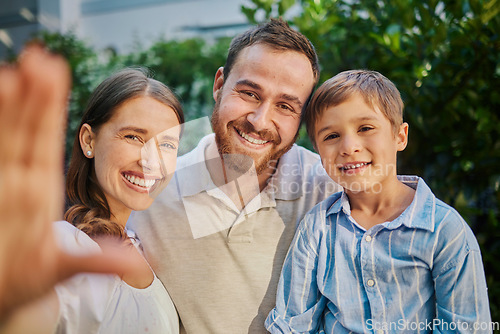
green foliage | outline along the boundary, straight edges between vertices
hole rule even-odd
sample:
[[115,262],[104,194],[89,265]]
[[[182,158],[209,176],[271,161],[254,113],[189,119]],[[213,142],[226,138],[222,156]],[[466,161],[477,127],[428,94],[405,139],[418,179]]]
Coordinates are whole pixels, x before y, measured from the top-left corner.
[[114,72],[125,67],[140,67],[148,69],[152,77],[168,85],[178,96],[183,104],[186,120],[190,120],[210,115],[213,107],[212,85],[216,69],[224,64],[230,41],[229,37],[210,44],[200,39],[190,39],[182,41],[171,41],[159,40],[145,50],[139,47],[134,51],[123,55],[118,55],[111,52],[103,52],[99,54],[84,42],[80,40],[72,33],[65,34],[42,32],[36,37],[51,50],[64,56],[69,62],[73,79],[69,111],[68,127],[66,145],[66,155],[68,160],[79,123],[89,97],[94,88],[105,78]]
[[[500,256],[500,114],[500,2],[496,0],[395,0],[389,1],[335,0],[268,1],[252,0],[252,6],[243,10],[252,22],[258,17],[272,17],[286,14],[279,8],[289,8],[293,5],[301,5],[302,11],[289,22],[310,38],[317,50],[322,67],[321,82],[346,69],[365,68],[379,71],[393,81],[401,92],[406,105],[405,117],[410,126],[409,146],[400,156],[400,174],[419,174],[428,182],[438,197],[457,208],[474,230],[481,246],[487,276],[493,320],[500,320],[500,271],[496,261]],[[301,144],[311,147],[305,135],[301,136]]]
[[182,41],[169,41],[159,40],[146,50],[132,53],[122,56],[117,56],[111,59],[109,63],[113,68],[121,68],[125,66],[144,66],[150,69],[156,79],[172,88],[183,102],[186,115],[186,119],[190,120],[211,114],[213,97],[212,90],[214,75],[217,68],[224,65],[226,55],[230,39],[222,39],[211,46],[201,39],[189,39]]
[[[364,0],[251,0],[250,6],[242,6],[242,12],[254,23],[272,17],[281,16],[290,17],[290,23],[311,39],[318,52],[322,68],[321,82],[345,69],[366,68],[381,72],[394,82],[400,90],[406,105],[405,117],[410,126],[410,139],[408,148],[400,155],[400,174],[418,174],[426,179],[438,197],[457,208],[473,229],[481,246],[488,283],[493,320],[500,320],[500,268],[495,264],[500,255],[500,109],[500,0],[396,0],[386,1]],[[96,55],[94,50],[71,34],[64,35],[44,33],[39,38],[52,49],[62,53],[68,60],[72,69],[73,84],[69,118],[68,143],[72,142],[83,109],[90,93],[104,77],[124,66],[142,66],[151,69],[155,78],[169,85],[180,97],[183,103],[187,120],[210,114],[213,106],[212,89],[213,77],[217,68],[223,66],[229,42],[226,38],[210,45],[199,39],[179,41],[159,40],[147,49],[138,46],[136,50],[125,55],[105,54]],[[300,130],[299,144],[312,148],[304,129]]]
[[78,39],[72,32],[65,35],[43,31],[36,38],[52,51],[61,55],[68,61],[71,70],[72,80],[72,84],[71,98],[69,104],[67,137],[66,144],[66,154],[68,157],[73,144],[73,140],[87,101],[93,89],[98,83],[99,78],[94,74],[100,72],[96,70],[99,66],[95,53],[86,43]]

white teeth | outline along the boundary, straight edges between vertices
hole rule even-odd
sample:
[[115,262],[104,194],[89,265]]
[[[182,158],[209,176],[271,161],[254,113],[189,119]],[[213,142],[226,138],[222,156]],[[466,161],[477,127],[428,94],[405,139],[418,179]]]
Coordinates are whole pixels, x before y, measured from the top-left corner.
[[148,179],[148,180],[134,176],[124,175],[125,178],[132,183],[139,186],[149,188],[151,187],[155,184],[156,180],[152,179]]
[[238,132],[243,138],[252,143],[255,144],[261,145],[267,143],[268,141],[261,140],[253,138],[246,134],[242,132],[238,131]]
[[357,163],[359,164],[345,166],[341,167],[341,169],[346,170],[358,168],[369,164],[367,163]]

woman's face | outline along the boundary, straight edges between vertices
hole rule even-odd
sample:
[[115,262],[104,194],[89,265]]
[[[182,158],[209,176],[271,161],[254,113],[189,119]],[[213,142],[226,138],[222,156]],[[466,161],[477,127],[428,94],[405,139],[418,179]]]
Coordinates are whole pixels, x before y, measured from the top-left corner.
[[131,210],[144,210],[151,205],[155,194],[159,193],[169,181],[175,169],[177,152],[179,142],[180,126],[176,114],[172,108],[148,96],[139,96],[126,101],[117,108],[109,121],[101,126],[97,133],[91,130],[89,125],[85,124],[80,132],[83,153],[88,156],[88,150],[92,151],[91,155],[94,159],[95,172],[98,182],[102,189],[110,207],[112,215],[119,221],[128,219]]

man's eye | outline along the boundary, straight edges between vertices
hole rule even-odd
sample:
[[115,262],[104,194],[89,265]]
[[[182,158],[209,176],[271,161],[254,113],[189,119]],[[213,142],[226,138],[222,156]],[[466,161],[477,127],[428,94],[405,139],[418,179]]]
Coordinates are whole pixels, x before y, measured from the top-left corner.
[[246,97],[252,99],[258,99],[257,95],[250,91],[241,91],[241,95],[242,94]]
[[294,110],[290,105],[286,104],[279,104],[278,107],[284,111],[293,112],[294,112]]

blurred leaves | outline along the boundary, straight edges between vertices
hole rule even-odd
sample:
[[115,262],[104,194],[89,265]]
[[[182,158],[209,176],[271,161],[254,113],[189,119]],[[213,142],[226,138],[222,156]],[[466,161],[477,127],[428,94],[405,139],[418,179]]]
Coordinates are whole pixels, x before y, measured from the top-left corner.
[[[405,103],[405,119],[410,125],[409,147],[399,156],[400,174],[415,174],[423,177],[439,198],[457,208],[474,230],[481,246],[488,280],[493,319],[500,320],[500,269],[496,262],[500,255],[500,188],[500,0],[396,0],[386,1],[364,0],[297,0],[303,11],[289,19],[289,23],[308,36],[317,49],[322,69],[321,82],[343,70],[361,68],[379,71],[393,81],[401,92]],[[278,16],[275,8],[285,1],[265,1],[266,6],[262,6],[262,1],[252,1],[253,5],[246,13],[253,13],[249,20],[254,21],[256,17]],[[301,135],[300,144],[311,147],[306,137]]]
[[212,43],[208,43],[201,39],[189,39],[181,41],[174,41],[158,40],[148,48],[144,49],[138,44],[133,52],[122,55],[117,54],[111,50],[104,50],[98,54],[91,47],[71,33],[65,34],[43,32],[36,38],[43,42],[49,49],[64,56],[68,61],[72,70],[73,82],[70,104],[66,153],[68,159],[76,132],[87,101],[94,88],[105,78],[114,72],[125,67],[140,67],[148,69],[152,77],[164,83],[174,91],[183,104],[186,120],[190,120],[211,115],[213,104],[212,90],[214,75],[217,68],[224,65],[230,38],[224,38]]
[[[321,82],[343,70],[365,68],[381,72],[397,85],[405,102],[405,119],[410,125],[410,138],[408,148],[399,156],[400,174],[415,174],[423,177],[439,198],[457,208],[474,230],[481,247],[487,275],[493,320],[500,320],[500,268],[496,262],[500,254],[500,0],[272,0],[251,0],[241,9],[250,22],[257,23],[272,17],[282,16],[311,40],[316,47],[321,64]],[[188,120],[210,114],[213,106],[212,89],[213,77],[218,67],[224,65],[229,40],[221,40],[212,44],[196,39],[177,41],[159,40],[147,49],[138,44],[136,50],[124,55],[118,55],[112,52],[98,54],[72,34],[63,35],[44,33],[41,37],[47,45],[65,55],[72,68],[74,81],[70,111],[69,142],[71,142],[86,101],[93,88],[107,75],[124,66],[142,66],[150,68],[155,78],[168,84],[181,97]],[[300,130],[299,144],[312,148],[303,128]]]

